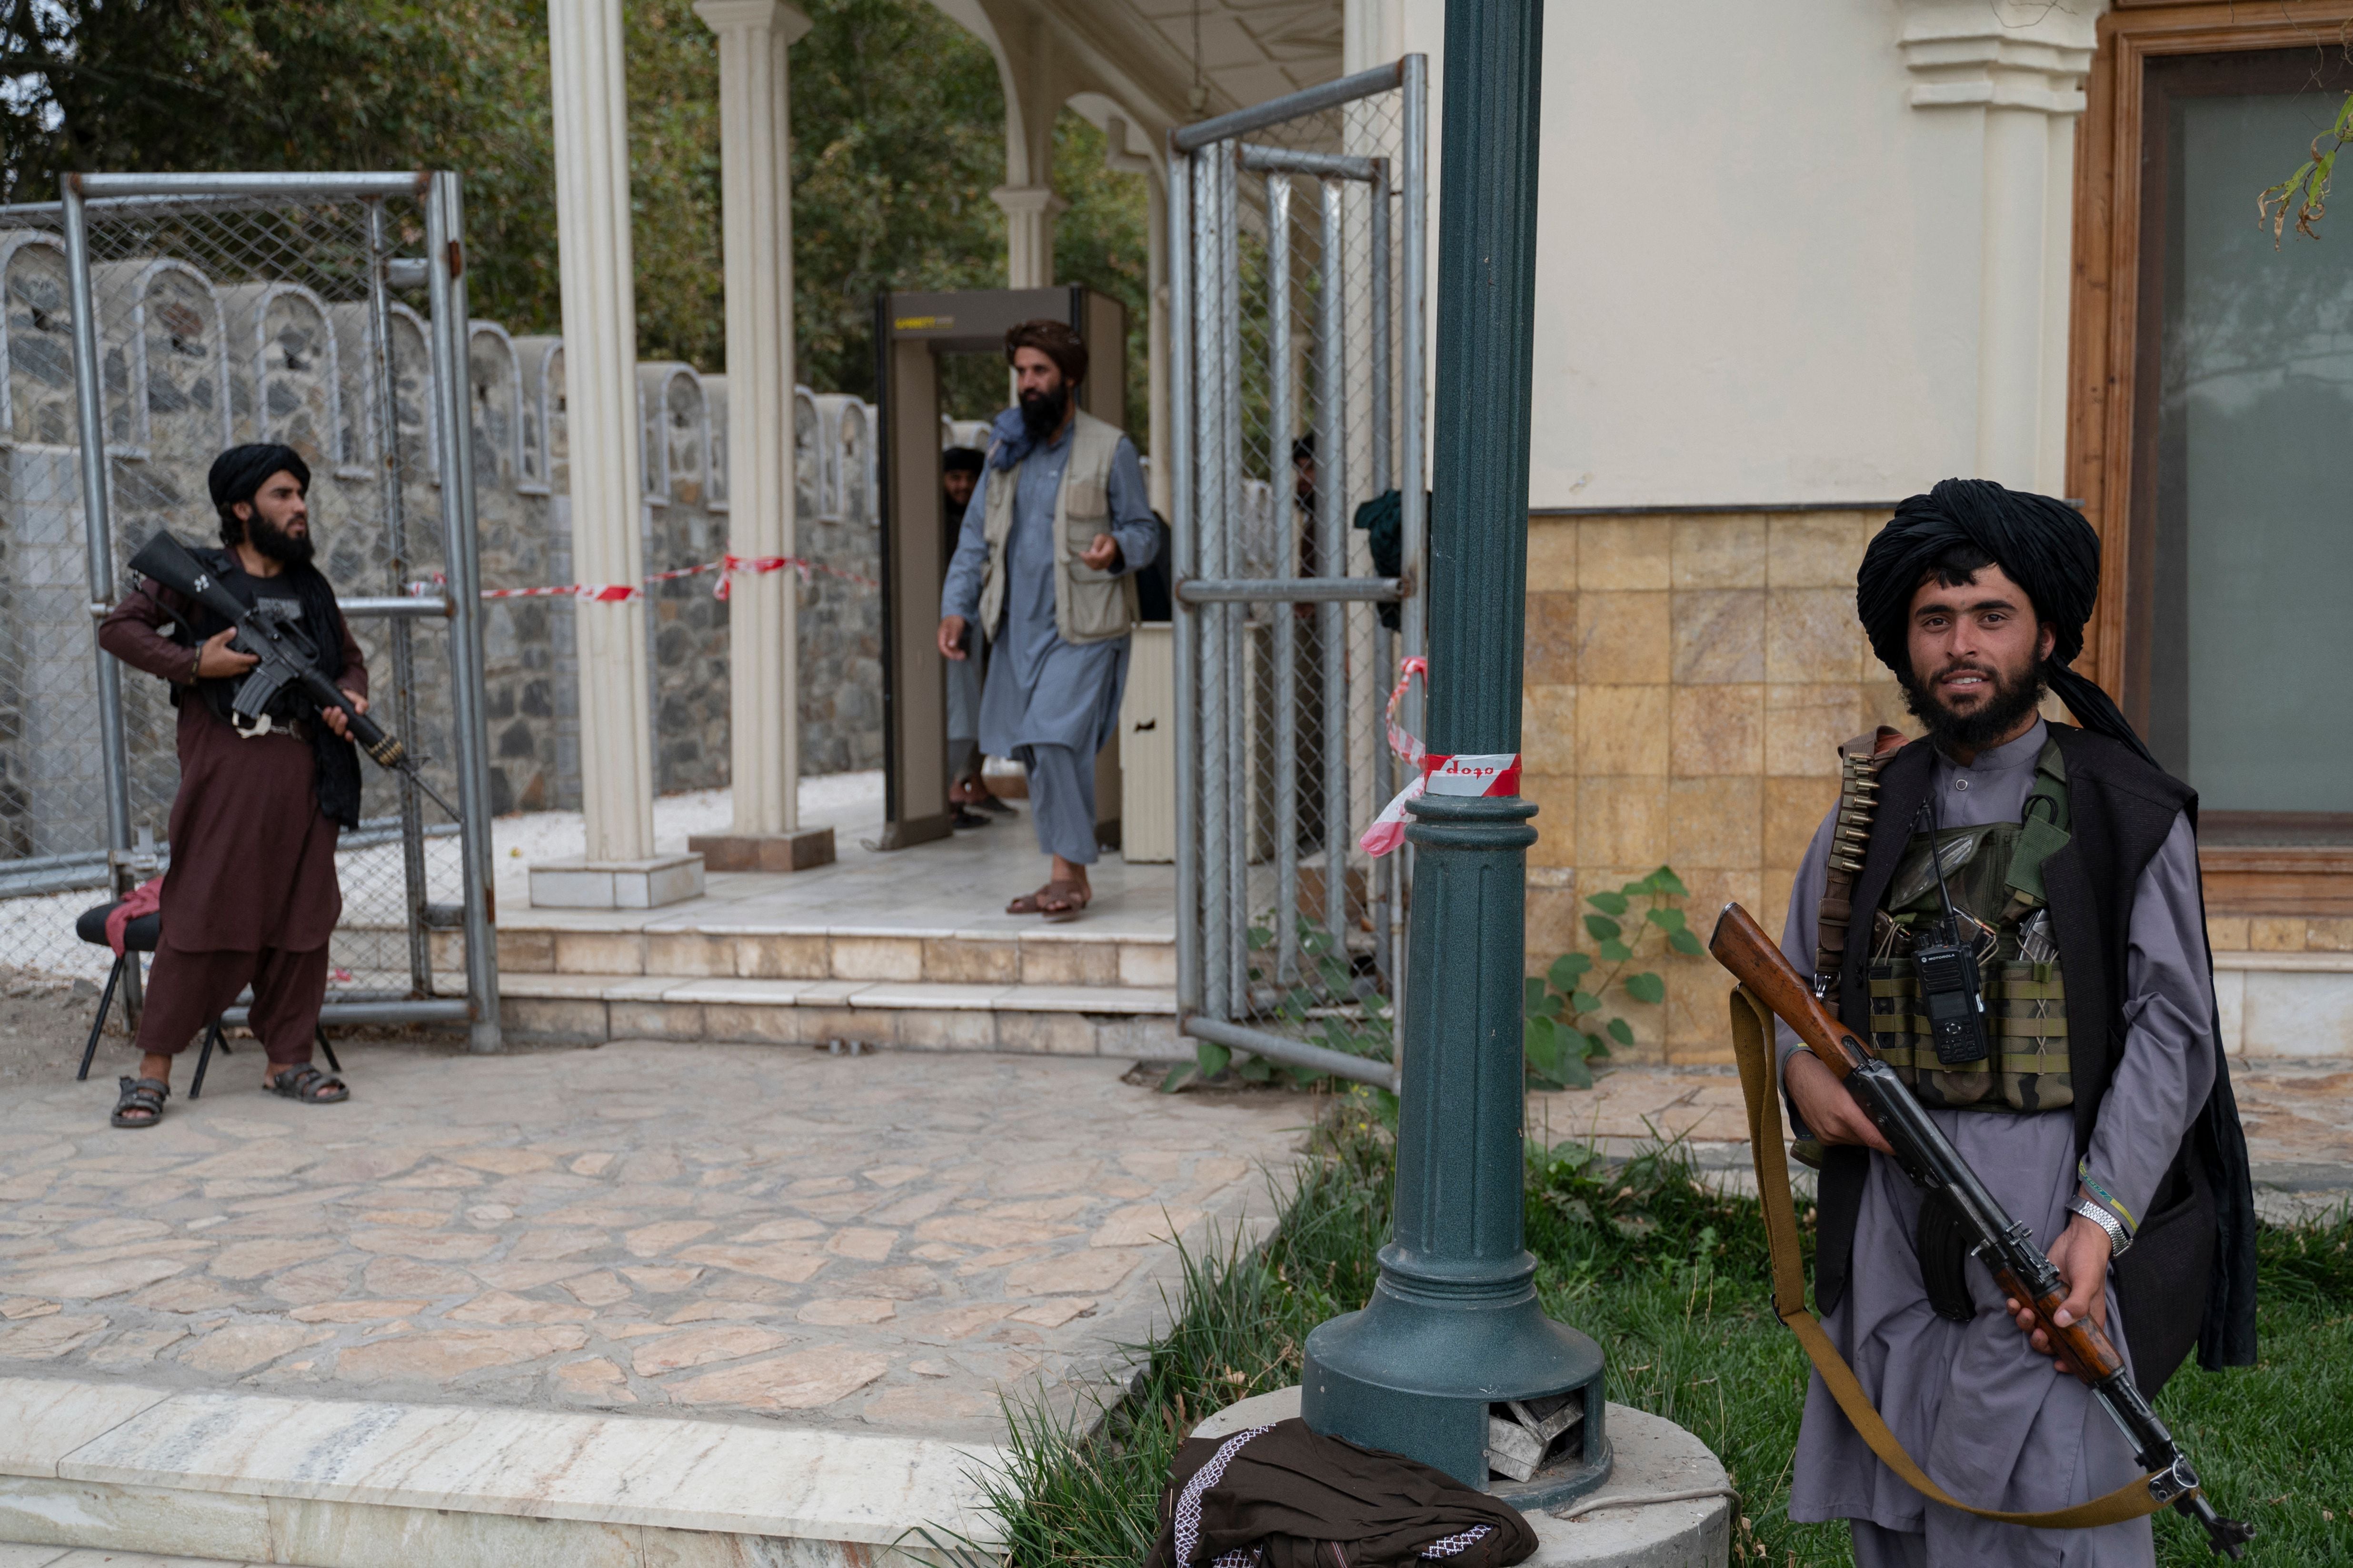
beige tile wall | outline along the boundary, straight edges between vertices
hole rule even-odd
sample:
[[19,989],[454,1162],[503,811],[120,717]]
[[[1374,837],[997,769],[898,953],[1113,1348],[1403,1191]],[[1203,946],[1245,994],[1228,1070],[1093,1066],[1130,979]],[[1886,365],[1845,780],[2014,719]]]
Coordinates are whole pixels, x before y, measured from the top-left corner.
[[[1535,973],[1568,947],[1592,947],[1581,921],[1584,896],[1671,864],[1692,890],[1686,905],[1702,933],[1723,901],[1737,899],[1778,933],[1796,865],[1836,793],[1836,745],[1878,721],[1911,726],[1894,682],[1871,655],[1853,614],[1853,579],[1866,541],[1887,519],[1884,510],[1532,519],[1524,682],[1524,795],[1539,805],[1528,894],[1528,966]],[[1651,963],[1669,984],[1662,1005],[1623,1008],[1638,1037],[1628,1060],[1728,1063],[1727,980],[1710,959],[1674,959]]]

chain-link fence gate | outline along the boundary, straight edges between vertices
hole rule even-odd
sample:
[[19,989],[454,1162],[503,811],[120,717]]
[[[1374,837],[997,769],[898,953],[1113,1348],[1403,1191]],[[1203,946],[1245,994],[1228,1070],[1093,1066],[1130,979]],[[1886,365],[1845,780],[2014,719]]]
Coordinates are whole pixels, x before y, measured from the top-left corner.
[[51,975],[105,975],[112,953],[76,939],[75,915],[169,866],[166,824],[177,781],[174,711],[163,684],[97,650],[96,626],[129,583],[124,563],[159,530],[204,545],[218,537],[206,475],[222,448],[248,441],[284,442],[310,464],[312,541],[368,668],[374,714],[417,757],[424,780],[461,812],[453,823],[407,779],[364,763],[362,825],[338,846],[344,911],[332,941],[327,1024],[470,1021],[477,1050],[498,1044],[461,219],[454,174],[68,176],[60,203],[0,207],[0,963]]
[[1390,1029],[1403,973],[1401,857],[1369,858],[1356,841],[1401,782],[1382,718],[1403,660],[1420,654],[1427,190],[1425,58],[1414,55],[1382,68],[1174,132],[1170,198],[1178,808],[1177,840],[1179,1013],[1187,1034],[1288,1066],[1387,1084],[1393,1077]]

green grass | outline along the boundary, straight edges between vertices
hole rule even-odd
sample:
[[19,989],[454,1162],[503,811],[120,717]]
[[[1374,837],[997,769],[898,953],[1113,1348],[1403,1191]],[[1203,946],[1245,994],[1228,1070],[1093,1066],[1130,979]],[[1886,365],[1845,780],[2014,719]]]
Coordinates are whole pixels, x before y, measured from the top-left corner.
[[[1527,1233],[1546,1310],[1594,1336],[1608,1353],[1610,1398],[1681,1422],[1722,1458],[1741,1494],[1734,1561],[1778,1568],[1850,1563],[1845,1526],[1792,1524],[1785,1510],[1807,1365],[1793,1336],[1770,1315],[1762,1215],[1754,1201],[1711,1192],[1672,1146],[1616,1164],[1567,1143],[1530,1150]],[[1390,1139],[1367,1105],[1348,1104],[1325,1122],[1277,1234],[1261,1248],[1186,1258],[1186,1308],[1166,1337],[1137,1351],[1145,1364],[1135,1392],[1087,1436],[1034,1408],[1014,1409],[1009,1461],[987,1484],[1007,1526],[1010,1563],[1130,1568],[1151,1547],[1161,1483],[1182,1434],[1204,1415],[1239,1398],[1295,1383],[1306,1331],[1367,1298],[1389,1225]],[[2353,1219],[2262,1232],[2262,1365],[2220,1375],[2187,1368],[2166,1388],[2159,1408],[2203,1472],[2218,1507],[2259,1527],[2253,1560],[2269,1565],[2353,1563]],[[2169,1511],[2158,1521],[2158,1561],[2169,1568],[2210,1562],[2200,1535]]]

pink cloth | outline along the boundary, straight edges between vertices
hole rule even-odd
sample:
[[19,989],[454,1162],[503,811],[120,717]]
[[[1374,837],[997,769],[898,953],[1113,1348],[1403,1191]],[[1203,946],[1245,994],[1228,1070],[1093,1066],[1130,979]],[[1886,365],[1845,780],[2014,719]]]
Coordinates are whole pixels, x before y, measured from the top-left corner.
[[110,946],[118,958],[125,954],[125,930],[131,921],[159,910],[163,879],[159,876],[138,887],[121,900],[107,916],[105,927]]

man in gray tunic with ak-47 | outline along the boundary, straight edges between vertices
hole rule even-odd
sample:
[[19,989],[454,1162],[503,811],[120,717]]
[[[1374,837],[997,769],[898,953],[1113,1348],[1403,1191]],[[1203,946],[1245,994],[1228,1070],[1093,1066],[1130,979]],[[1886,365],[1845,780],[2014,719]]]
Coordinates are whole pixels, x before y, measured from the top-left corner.
[[[1957,479],[1905,501],[1869,546],[1858,582],[1858,611],[1878,657],[1897,675],[1927,736],[1905,745],[1887,729],[1846,743],[1841,803],[1817,832],[1793,889],[1781,946],[1826,1002],[1895,1069],[2008,1213],[2031,1228],[2068,1286],[2059,1325],[2092,1318],[2126,1354],[2137,1387],[2151,1398],[2194,1346],[2207,1368],[2253,1363],[2254,1223],[2245,1149],[2219,1042],[2196,848],[2194,792],[2159,766],[2105,692],[2072,668],[2099,584],[2099,540],[2084,518],[2057,500]],[[2137,1478],[2131,1447],[2079,1380],[2057,1373],[2046,1337],[1963,1248],[1959,1224],[1908,1181],[1852,1097],[1784,1024],[1778,1053],[1804,1158],[1820,1165],[1815,1293],[1824,1329],[1905,1449],[1948,1495],[1976,1509],[2040,1513],[2085,1502]],[[1925,1500],[1873,1454],[1815,1375],[1792,1471],[1791,1519],[1851,1521],[1858,1568],[2000,1563],[2137,1568],[2155,1562],[2147,1519],[2063,1531],[1994,1522]],[[1984,1026],[1968,1050],[1945,1049],[1911,953],[1959,942],[1974,949]],[[2045,723],[2037,709],[2048,689],[2082,727]]]
[[1092,898],[1086,868],[1096,859],[1094,761],[1116,725],[1138,600],[1132,574],[1154,560],[1159,542],[1134,447],[1118,429],[1077,409],[1074,396],[1088,370],[1088,352],[1073,328],[1042,319],[1017,325],[1007,335],[1007,356],[1016,374],[1019,402],[995,420],[986,470],[969,503],[943,590],[937,644],[944,658],[963,660],[965,628],[976,622],[993,646],[978,719],[982,750],[1025,764],[1037,839],[1052,864],[1046,884],[1008,902],[1008,913],[1041,915],[1050,922],[1075,920]]

